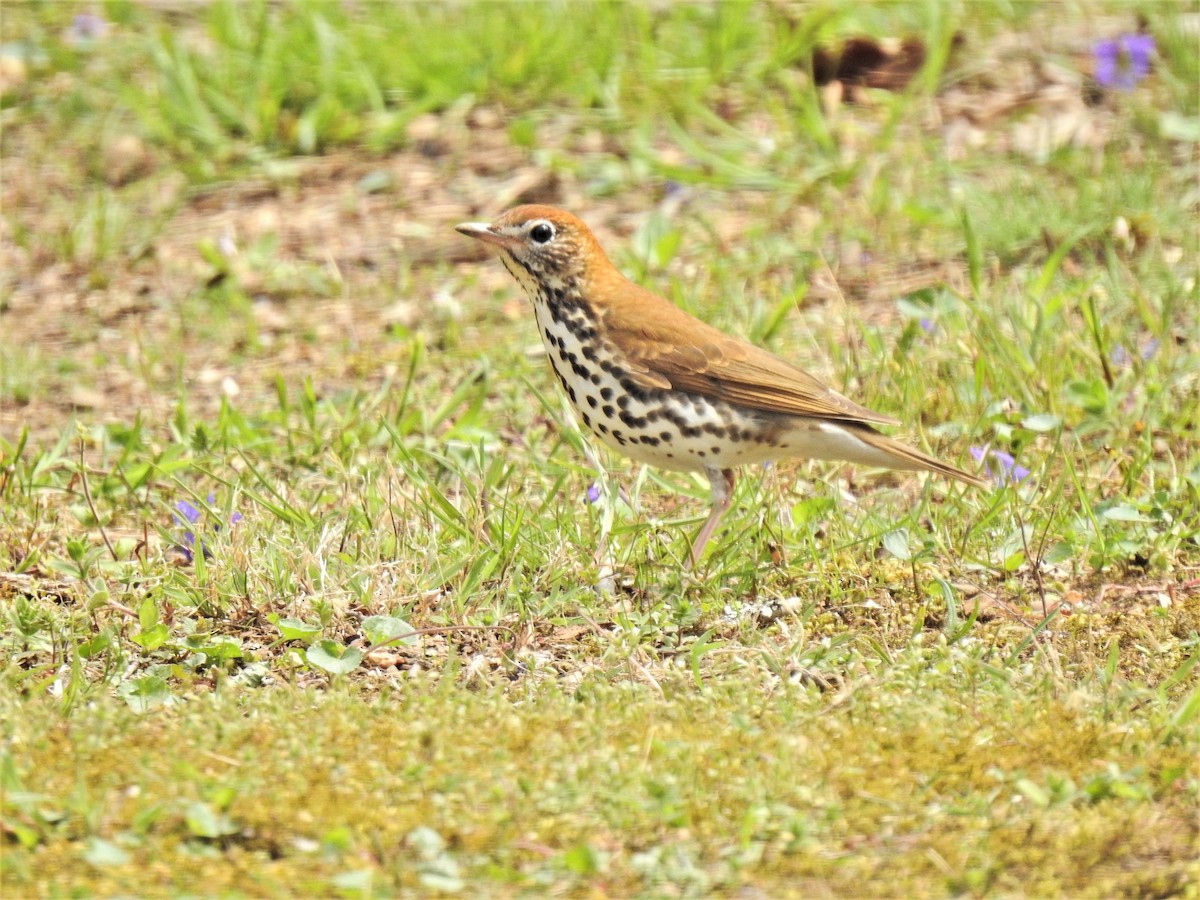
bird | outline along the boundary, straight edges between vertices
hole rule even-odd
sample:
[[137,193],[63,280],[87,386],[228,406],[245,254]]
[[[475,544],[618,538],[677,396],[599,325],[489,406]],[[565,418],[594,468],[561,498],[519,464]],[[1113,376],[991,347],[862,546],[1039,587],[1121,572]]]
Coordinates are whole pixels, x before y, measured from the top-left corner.
[[664,469],[704,473],[711,485],[711,511],[692,543],[689,562],[694,567],[730,504],[738,467],[793,457],[843,461],[897,470],[930,472],[981,488],[989,482],[880,433],[876,426],[899,426],[899,421],[859,405],[778,356],[701,321],[668,300],[626,278],[609,259],[595,236],[578,217],[550,205],[528,204],[508,209],[491,223],[465,222],[455,230],[488,245],[528,296],[553,372],[584,427],[603,443],[638,462]]

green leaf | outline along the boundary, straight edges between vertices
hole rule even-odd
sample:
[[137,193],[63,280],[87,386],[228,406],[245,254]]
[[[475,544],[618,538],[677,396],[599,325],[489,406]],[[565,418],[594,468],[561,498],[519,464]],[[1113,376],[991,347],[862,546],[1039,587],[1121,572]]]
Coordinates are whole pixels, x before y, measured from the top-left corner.
[[1022,778],[1017,780],[1014,786],[1020,794],[1030,801],[1033,805],[1044,809],[1050,805],[1050,798],[1049,794],[1045,789],[1026,778]]
[[1200,715],[1200,687],[1190,693],[1171,716],[1170,723],[1171,730],[1177,730],[1185,728]]
[[148,597],[141,603],[138,614],[140,628],[144,631],[151,629],[154,625],[158,623],[159,617],[157,606],[153,599]]
[[218,247],[215,241],[211,238],[201,238],[196,245],[196,249],[200,257],[208,263],[220,274],[227,275],[230,270],[230,262]]
[[1096,379],[1089,381],[1077,380],[1070,382],[1067,386],[1067,393],[1072,403],[1095,415],[1101,415],[1107,410],[1109,402],[1109,391],[1102,381]]
[[1200,142],[1200,117],[1192,116],[1186,116],[1174,110],[1169,110],[1161,113],[1158,122],[1160,134],[1165,139],[1183,142]]
[[596,851],[589,843],[581,843],[571,848],[563,854],[563,862],[567,870],[579,875],[593,875],[599,870],[599,859]]
[[1146,522],[1151,521],[1137,509],[1126,504],[1120,504],[1103,511],[1101,514],[1103,518],[1113,521],[1124,522]]
[[713,649],[724,645],[723,641],[709,641],[715,629],[709,629],[697,639],[689,654],[689,660],[694,682],[698,687],[702,685],[702,680],[699,665],[704,654]]
[[168,702],[171,698],[170,690],[165,679],[156,675],[144,675],[129,680],[121,684],[118,689],[118,693],[132,709],[138,712],[145,712]]
[[372,869],[351,870],[337,874],[330,879],[330,884],[341,893],[362,896],[370,896],[374,873]]
[[334,641],[326,639],[311,645],[306,651],[305,655],[307,660],[311,665],[336,675],[346,674],[357,668],[363,657],[362,651],[352,647],[343,647]]
[[164,644],[169,637],[169,630],[165,624],[159,623],[132,636],[131,640],[150,652],[154,651]]
[[882,542],[885,548],[890,554],[898,559],[907,561],[912,559],[907,529],[898,529],[884,535]]
[[95,634],[89,639],[78,645],[77,650],[80,656],[86,659],[90,658],[106,650],[111,645],[111,635],[106,631]]
[[454,893],[462,891],[465,887],[465,883],[461,876],[459,864],[452,858],[444,854],[433,861],[422,866],[419,876],[419,880],[422,886],[430,890],[446,893]]
[[1073,558],[1075,554],[1075,549],[1071,543],[1065,541],[1061,541],[1053,544],[1047,549],[1043,556],[1043,562],[1050,564],[1056,564],[1064,562]]
[[214,839],[233,834],[238,831],[237,827],[228,816],[213,809],[209,804],[197,801],[189,805],[185,815],[185,819],[188,830],[193,836],[208,839]]
[[386,643],[396,644],[415,645],[419,643],[419,637],[410,635],[415,631],[409,623],[400,618],[388,616],[369,616],[362,621],[362,629],[369,642],[374,646]]
[[90,837],[87,848],[82,855],[84,860],[94,867],[101,867],[126,864],[130,859],[130,855],[120,847],[112,842],[96,837]]
[[188,648],[193,651],[204,654],[209,663],[230,659],[237,659],[243,657],[243,652],[239,638],[229,635],[219,635],[215,636],[203,635],[189,637],[186,643]]
[[1042,413],[1029,416],[1023,419],[1021,423],[1024,428],[1031,431],[1042,433],[1056,431],[1061,425],[1061,419],[1056,415],[1049,413]]
[[298,640],[309,643],[320,634],[320,625],[311,625],[299,619],[293,618],[280,618],[273,621],[283,640]]

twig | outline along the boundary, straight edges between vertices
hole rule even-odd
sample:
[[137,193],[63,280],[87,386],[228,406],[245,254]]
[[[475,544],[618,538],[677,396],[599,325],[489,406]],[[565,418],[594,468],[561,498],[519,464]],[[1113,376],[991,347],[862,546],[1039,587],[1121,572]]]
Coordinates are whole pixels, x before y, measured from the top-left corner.
[[1013,503],[1014,515],[1016,519],[1021,537],[1023,550],[1026,558],[1030,563],[1042,605],[1043,616],[1048,615],[1047,603],[1044,584],[1041,573],[1041,557],[1032,557],[1024,526],[1024,522],[1017,501],[1018,495],[1014,488],[1013,493],[1014,499]]
[[102,538],[114,562],[120,561],[109,539],[101,522],[90,492],[84,461],[84,445],[81,438],[79,446],[79,452],[80,472],[84,495],[91,513],[96,522]]

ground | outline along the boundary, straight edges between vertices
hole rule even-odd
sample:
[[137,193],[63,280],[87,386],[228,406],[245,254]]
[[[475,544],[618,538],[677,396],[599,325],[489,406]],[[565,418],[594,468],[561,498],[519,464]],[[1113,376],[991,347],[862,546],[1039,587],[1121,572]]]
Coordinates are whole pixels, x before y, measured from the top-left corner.
[[[3,887],[20,894],[224,894],[957,895],[1195,896],[1200,889],[1200,377],[1197,204],[1200,6],[971,4],[619,6],[164,3],[7,4],[0,25],[0,550]],[[744,474],[728,517],[694,572],[683,565],[707,506],[703,479],[641,469],[587,443],[555,389],[526,301],[503,268],[452,227],[527,201],[558,204],[585,219],[623,271],[711,323],[765,346],[904,425],[893,433],[997,482],[992,491],[799,459]],[[1146,70],[1124,49],[1120,85],[1098,68],[1107,39],[1152,36]]]

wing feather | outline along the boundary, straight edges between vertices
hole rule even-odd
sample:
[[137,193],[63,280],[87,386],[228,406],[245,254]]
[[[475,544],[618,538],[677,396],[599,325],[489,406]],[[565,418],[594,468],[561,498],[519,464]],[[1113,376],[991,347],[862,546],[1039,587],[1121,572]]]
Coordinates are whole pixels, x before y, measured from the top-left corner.
[[626,281],[623,301],[616,309],[611,304],[605,317],[609,334],[635,365],[645,370],[642,377],[648,384],[666,382],[672,387],[767,412],[840,421],[894,425],[899,422],[858,405],[800,369],[746,341],[726,335],[659,297]]

